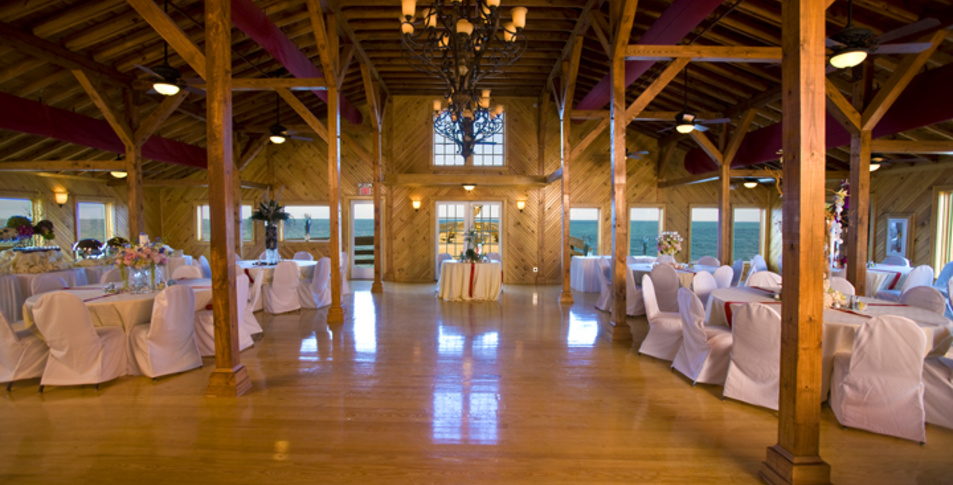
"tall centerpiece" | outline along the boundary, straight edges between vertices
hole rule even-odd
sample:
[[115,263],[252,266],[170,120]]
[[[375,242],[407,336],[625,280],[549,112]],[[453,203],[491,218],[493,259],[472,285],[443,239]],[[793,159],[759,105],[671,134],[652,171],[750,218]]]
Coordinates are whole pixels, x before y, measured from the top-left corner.
[[678,232],[671,231],[673,232],[662,232],[657,237],[657,249],[659,255],[668,255],[673,257],[682,250],[682,245],[683,239]]
[[135,246],[125,246],[114,250],[114,264],[120,271],[124,290],[132,289],[137,291],[158,289],[157,274],[158,269],[167,263],[168,251],[166,247],[160,243],[146,243]]
[[34,226],[31,219],[25,216],[12,216],[6,222],[5,226],[0,231],[0,243],[8,245],[14,245],[18,247],[37,246],[34,240],[51,241],[54,237],[54,228],[52,222],[45,220],[38,221]]
[[276,200],[273,199],[260,203],[258,208],[252,214],[251,219],[265,222],[265,262],[272,264],[276,264],[280,259],[278,248],[278,223],[290,219],[290,215]]

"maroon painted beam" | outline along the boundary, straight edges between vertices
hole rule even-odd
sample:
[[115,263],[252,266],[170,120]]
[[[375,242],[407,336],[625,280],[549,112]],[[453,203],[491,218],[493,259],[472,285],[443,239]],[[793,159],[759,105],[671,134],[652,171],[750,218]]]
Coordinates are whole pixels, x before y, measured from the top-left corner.
[[[231,0],[232,16],[233,24],[241,30],[268,52],[286,68],[294,76],[300,78],[319,78],[324,77],[322,70],[315,66],[311,61],[274,23],[269,20],[264,11],[255,5],[252,0]],[[362,120],[362,114],[342,96],[340,105],[342,117],[355,124],[360,124]],[[327,90],[314,91],[321,100],[327,103]]]
[[[916,76],[874,129],[872,134],[874,138],[881,137],[953,119],[953,103],[938,102],[937,93],[947,92],[953,81],[953,62]],[[731,168],[739,168],[777,159],[782,139],[782,123],[776,123],[751,132],[746,137],[739,148]],[[696,148],[688,152],[684,159],[684,166],[690,173],[697,174],[711,171],[717,168],[705,152]],[[828,113],[827,118],[826,145],[828,149],[850,144],[850,135],[837,120]]]
[[[674,45],[680,41],[726,0],[675,0],[661,15],[639,40],[636,44],[657,45]],[[610,102],[611,86],[610,78],[608,74],[576,105],[575,110],[596,110],[604,108]],[[625,69],[625,85],[629,86],[654,65],[656,61],[627,61]]]
[[[12,115],[0,116],[0,129],[36,135],[120,154],[125,153],[125,147],[112,128],[106,121],[89,117],[69,111],[45,105],[38,102],[4,93],[0,93],[0,113],[7,113]],[[206,152],[204,148],[157,136],[152,136],[142,146],[142,157],[150,159],[170,163],[205,169],[207,165]]]

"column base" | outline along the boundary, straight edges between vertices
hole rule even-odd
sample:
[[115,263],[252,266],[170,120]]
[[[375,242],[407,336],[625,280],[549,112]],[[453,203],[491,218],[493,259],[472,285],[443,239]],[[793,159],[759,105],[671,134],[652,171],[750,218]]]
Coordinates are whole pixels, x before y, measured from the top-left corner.
[[208,397],[237,397],[245,394],[252,390],[252,384],[244,365],[240,364],[232,368],[218,368],[214,369],[210,376],[209,383],[206,393]]
[[338,324],[343,323],[344,317],[343,307],[337,306],[332,305],[328,310],[327,319],[327,324]]
[[571,290],[564,290],[561,294],[559,300],[560,304],[569,305],[573,304],[574,300]]
[[616,342],[621,341],[628,341],[632,340],[632,333],[627,321],[617,322],[610,320],[608,323],[606,336],[608,337],[610,341]]
[[823,485],[830,484],[830,465],[825,462],[818,456],[794,456],[778,444],[768,448],[766,459],[762,464],[759,474],[760,478],[766,483],[773,485]]
[[371,293],[383,293],[383,286],[381,281],[373,281],[371,289]]

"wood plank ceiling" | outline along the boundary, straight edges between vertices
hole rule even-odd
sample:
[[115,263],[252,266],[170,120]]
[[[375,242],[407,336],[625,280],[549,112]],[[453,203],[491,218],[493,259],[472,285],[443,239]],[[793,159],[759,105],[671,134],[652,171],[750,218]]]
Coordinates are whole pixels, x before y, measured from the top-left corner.
[[[162,62],[163,40],[124,0],[14,0],[0,4],[0,22],[7,27],[67,50],[133,79],[131,86],[143,117],[162,100],[161,96],[148,92],[149,75],[136,66],[156,66]],[[390,95],[412,94],[439,95],[444,91],[437,81],[414,70],[402,55],[399,39],[400,0],[325,0],[325,6],[338,14],[344,52],[354,43],[366,52]],[[517,2],[505,1],[503,7],[521,5],[529,8],[527,27],[528,49],[519,61],[485,83],[498,96],[536,96],[544,91],[587,2],[582,0],[522,0]],[[771,94],[779,92],[781,64],[727,63],[691,63],[687,103],[693,110],[736,116],[754,100],[767,99],[752,125],[752,130],[781,121],[780,104]],[[102,116],[67,68],[6,41],[0,43],[0,91],[102,120]],[[726,0],[685,37],[680,44],[776,46],[780,43],[780,0]],[[853,22],[880,35],[931,15],[953,24],[953,0],[855,0]],[[0,163],[4,160],[114,159],[116,154],[33,135],[0,130]],[[254,2],[314,63],[320,65],[304,0],[259,0]],[[234,108],[235,127],[240,136],[263,132],[274,122],[275,98],[271,92],[236,92]],[[253,40],[235,28],[233,46],[235,77],[289,77],[286,70]],[[204,147],[204,100],[200,94],[192,94],[158,131],[157,135]],[[587,28],[575,95],[578,103],[608,72],[608,59],[596,33]],[[196,45],[202,46],[202,0],[170,0],[169,15]],[[635,43],[661,16],[672,1],[641,0],[631,38]],[[680,111],[686,87],[680,75],[649,105],[648,110]],[[364,94],[357,57],[348,67],[342,91],[349,103],[362,106]],[[899,134],[901,139],[953,140],[953,122],[948,121]],[[146,178],[179,178],[195,172],[195,168],[147,160],[144,169]],[[902,55],[876,55],[871,63],[874,86],[883,84],[902,60]],[[847,1],[837,0],[828,11],[828,33],[838,32],[847,23]],[[923,68],[932,70],[953,60],[953,47],[949,34]],[[668,122],[635,122],[631,128],[655,137],[670,136]],[[632,99],[656,77],[666,63],[657,63],[627,90]],[[829,164],[836,169],[846,168],[846,148],[830,149]],[[169,62],[188,78],[197,77],[184,61],[171,49]],[[281,120],[288,126],[302,123],[299,118],[281,102]],[[829,74],[834,83],[847,91],[850,72],[842,71]],[[595,1],[597,8],[590,13],[608,23],[609,2]],[[316,113],[323,112],[323,103],[314,96],[300,97]],[[121,107],[121,89],[113,87],[106,96]],[[695,147],[687,136],[677,140],[687,148]],[[103,173],[88,173],[94,177],[109,177]]]

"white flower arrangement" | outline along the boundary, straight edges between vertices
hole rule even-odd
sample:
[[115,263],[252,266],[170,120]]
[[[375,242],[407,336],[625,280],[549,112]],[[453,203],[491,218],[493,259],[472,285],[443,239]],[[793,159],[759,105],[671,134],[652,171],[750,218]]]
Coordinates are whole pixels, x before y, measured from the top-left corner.
[[657,237],[657,245],[658,253],[660,254],[673,256],[681,251],[683,239],[678,232],[662,232]]

